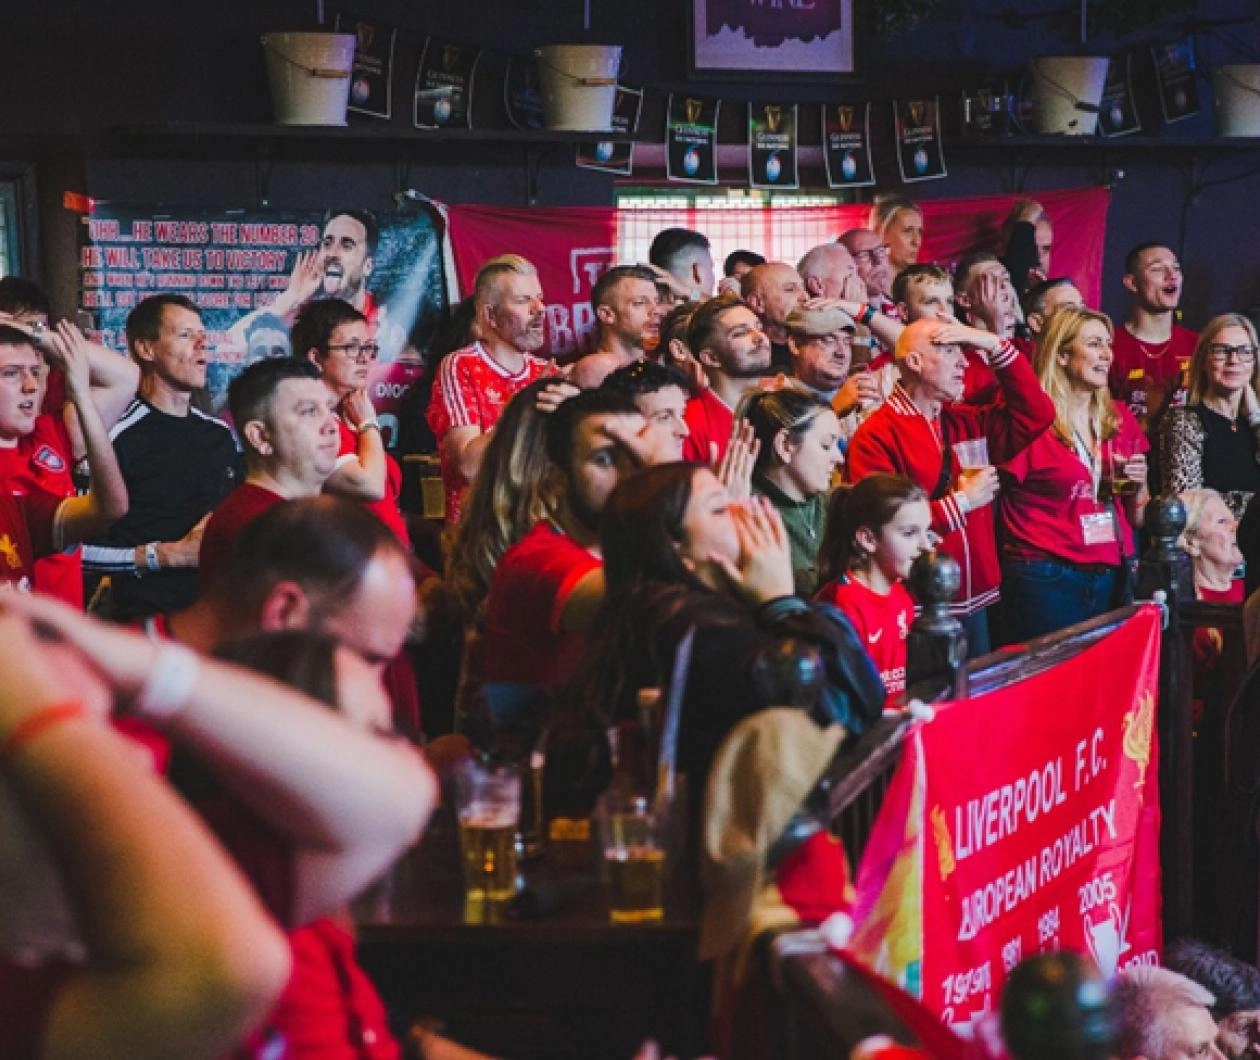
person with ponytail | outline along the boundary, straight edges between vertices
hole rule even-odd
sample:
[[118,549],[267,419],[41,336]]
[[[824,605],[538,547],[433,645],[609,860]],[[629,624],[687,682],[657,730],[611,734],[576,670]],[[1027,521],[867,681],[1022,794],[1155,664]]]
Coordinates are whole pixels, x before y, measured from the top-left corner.
[[778,512],[786,529],[791,550],[794,590],[804,598],[812,594],[817,585],[817,552],[825,521],[826,503],[834,473],[841,461],[839,419],[827,402],[801,385],[788,383],[778,389],[753,391],[740,402],[736,418],[746,420],[754,431],[758,449],[752,477],[752,493],[768,498]]
[[885,709],[900,707],[905,690],[906,668],[906,641],[914,612],[914,602],[904,583],[917,556],[933,547],[935,536],[930,529],[931,515],[926,492],[914,482],[896,475],[872,474],[853,486],[835,491],[829,504],[826,528],[819,555],[819,573],[824,583],[815,600],[835,606],[846,614],[879,672],[886,691]]

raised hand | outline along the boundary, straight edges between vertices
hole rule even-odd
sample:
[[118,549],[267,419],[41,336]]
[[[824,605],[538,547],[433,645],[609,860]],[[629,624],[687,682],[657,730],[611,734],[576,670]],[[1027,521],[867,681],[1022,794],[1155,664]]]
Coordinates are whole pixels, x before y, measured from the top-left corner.
[[710,558],[722,570],[734,589],[755,606],[792,594],[794,586],[790,549],[786,532],[780,515],[765,497],[753,497],[744,505],[732,506],[731,513],[740,547],[738,561],[733,563],[728,557],[715,555]]
[[297,253],[287,286],[280,294],[271,307],[272,311],[281,316],[285,316],[296,311],[319,292],[323,283],[323,256],[320,250],[315,249]]
[[1002,343],[1002,339],[997,333],[986,331],[956,322],[946,322],[933,333],[931,341],[935,345],[967,344],[990,354],[998,351]]
[[366,422],[373,422],[376,418],[376,411],[365,389],[361,388],[350,393],[342,400],[341,411],[347,423],[353,428],[357,430]]
[[[142,687],[153,665],[159,647],[146,636],[94,619],[51,597],[17,592],[0,594],[0,614],[6,621],[5,634],[0,634],[0,669],[6,674],[5,689],[13,688],[19,655],[24,654],[7,634],[15,629],[14,622],[37,626],[51,639],[61,642],[75,652],[122,698],[134,696]],[[38,660],[19,664],[26,680],[39,679],[55,682],[59,697],[65,698],[66,669],[60,666],[53,678],[41,672]],[[43,659],[43,648],[34,653]],[[24,646],[30,642],[19,639]]]
[[842,417],[857,408],[878,405],[884,399],[877,373],[870,371],[858,371],[852,373],[832,399],[832,407],[838,416]]
[[751,478],[760,449],[760,442],[751,423],[746,420],[736,419],[725,453],[714,468],[714,472],[726,488],[733,502],[743,502],[751,496]]
[[582,393],[579,387],[565,379],[557,379],[541,389],[536,398],[535,407],[540,413],[549,414],[554,412],[567,400]]
[[90,384],[91,364],[89,351],[90,343],[78,328],[71,322],[62,320],[46,334],[44,343],[41,347],[55,364],[64,371],[67,393],[72,400],[90,400]]

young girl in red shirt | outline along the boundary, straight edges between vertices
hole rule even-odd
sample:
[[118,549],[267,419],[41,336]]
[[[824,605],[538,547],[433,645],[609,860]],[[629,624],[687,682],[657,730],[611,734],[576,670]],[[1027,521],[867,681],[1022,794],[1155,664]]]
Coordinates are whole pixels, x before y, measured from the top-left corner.
[[934,545],[927,493],[912,481],[895,475],[871,474],[849,488],[836,490],[831,499],[819,559],[820,577],[824,582],[815,599],[836,606],[846,614],[880,673],[886,689],[885,709],[898,709],[905,694],[906,640],[914,613],[914,601],[903,583],[915,558]]

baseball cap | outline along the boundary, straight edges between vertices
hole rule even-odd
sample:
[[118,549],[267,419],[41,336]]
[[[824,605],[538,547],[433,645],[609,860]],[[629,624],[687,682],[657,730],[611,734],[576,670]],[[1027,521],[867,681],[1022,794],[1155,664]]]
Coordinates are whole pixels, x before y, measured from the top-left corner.
[[798,307],[792,309],[786,320],[786,327],[792,332],[815,336],[831,334],[841,330],[852,330],[856,328],[856,322],[849,314],[836,307],[818,308]]

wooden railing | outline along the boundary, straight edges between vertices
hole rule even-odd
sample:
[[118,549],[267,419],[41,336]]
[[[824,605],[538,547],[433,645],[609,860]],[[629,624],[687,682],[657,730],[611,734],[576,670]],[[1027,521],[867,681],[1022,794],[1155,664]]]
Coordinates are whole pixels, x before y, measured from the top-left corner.
[[[1257,841],[1260,800],[1260,669],[1245,673],[1241,608],[1195,602],[1188,560],[1175,543],[1185,523],[1185,511],[1175,498],[1157,498],[1147,510],[1151,544],[1139,568],[1138,597],[1161,602],[1167,616],[1161,641],[1159,733],[1165,938],[1194,934],[1228,947],[1250,961],[1256,957],[1256,898],[1260,891],[1260,845]],[[956,587],[946,560],[936,559],[917,568],[914,587],[925,608],[910,633],[908,668],[910,695],[925,703],[980,694],[1032,676],[1084,650],[1128,620],[1136,607],[1124,608],[1008,650],[965,664],[960,625],[947,616],[947,603]],[[773,976],[783,1022],[783,1055],[790,1060],[843,1055],[866,1035],[882,1031],[905,1043],[914,1041],[881,999],[824,948],[802,952],[788,949],[777,956]],[[886,718],[838,756],[827,779],[833,831],[843,839],[855,866],[862,854],[910,724],[901,718]],[[1194,638],[1200,628],[1219,629],[1223,647],[1207,681],[1195,665]]]

